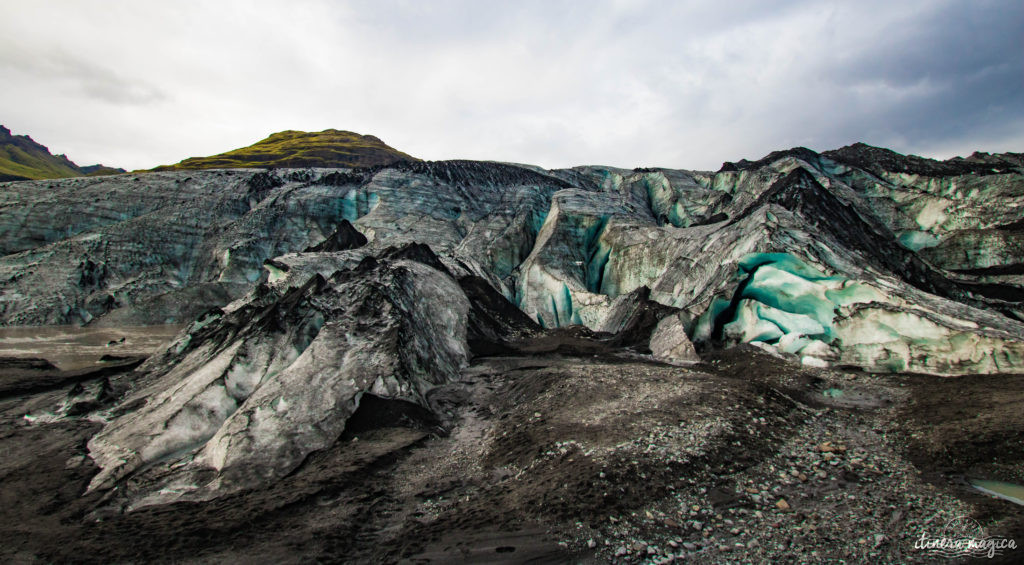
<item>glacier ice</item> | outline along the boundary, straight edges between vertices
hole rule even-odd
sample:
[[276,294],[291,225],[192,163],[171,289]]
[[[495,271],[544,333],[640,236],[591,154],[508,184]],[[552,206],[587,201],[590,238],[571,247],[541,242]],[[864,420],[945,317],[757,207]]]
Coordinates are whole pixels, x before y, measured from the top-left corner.
[[1024,359],[1024,344],[972,331],[951,328],[939,323],[921,311],[903,311],[884,308],[861,308],[837,322],[836,334],[840,359],[844,363],[895,372],[914,372],[944,375],[1017,371]]
[[[737,277],[741,279],[731,305],[722,299],[714,303],[695,330],[695,337],[710,339],[713,333],[712,323],[721,324],[722,338],[729,342],[762,342],[774,345],[781,351],[819,360],[806,360],[804,364],[818,364],[833,355],[828,345],[835,339],[834,320],[844,306],[883,300],[882,293],[869,285],[837,275],[828,275],[792,254],[784,253],[751,253],[739,259]],[[724,320],[720,318],[731,315],[731,319]]]
[[727,339],[739,342],[773,342],[782,337],[785,333],[778,325],[769,320],[761,318],[759,315],[757,302],[753,300],[742,300],[737,310],[734,320],[724,326],[724,332]]
[[898,234],[898,241],[905,247],[914,251],[920,251],[920,250],[937,246],[940,242],[939,238],[930,232],[917,230],[908,230]]
[[947,375],[1015,370],[1024,358],[1024,344],[996,332],[986,332],[974,322],[907,307],[904,300],[883,291],[875,285],[837,275],[829,275],[792,254],[767,253],[746,255],[739,261],[736,278],[740,280],[731,302],[721,297],[714,300],[694,327],[694,339],[700,342],[715,339],[717,330],[726,342],[768,343],[782,352],[797,355],[804,365],[827,366],[831,363],[859,366],[872,371],[908,371]]

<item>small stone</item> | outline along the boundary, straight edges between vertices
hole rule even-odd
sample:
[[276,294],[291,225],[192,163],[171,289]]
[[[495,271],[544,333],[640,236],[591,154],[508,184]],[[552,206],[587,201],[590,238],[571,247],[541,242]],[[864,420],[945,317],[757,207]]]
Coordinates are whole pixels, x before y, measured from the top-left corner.
[[801,473],[798,474],[797,477],[801,482],[806,482],[808,479],[807,475],[801,472]]
[[788,502],[784,499],[779,499],[776,503],[776,507],[780,510],[785,511],[790,509],[790,506]]
[[688,550],[689,551],[694,551],[697,547],[695,543],[689,542],[684,542],[683,545],[684,549]]
[[588,540],[587,545],[588,548],[592,549],[596,548],[597,544],[598,543],[592,538]]
[[543,415],[539,412],[534,412],[533,417],[536,418],[541,418],[542,416]]
[[620,546],[615,553],[616,558],[617,557],[621,557],[625,556],[629,554],[629,550],[625,547],[624,546]]

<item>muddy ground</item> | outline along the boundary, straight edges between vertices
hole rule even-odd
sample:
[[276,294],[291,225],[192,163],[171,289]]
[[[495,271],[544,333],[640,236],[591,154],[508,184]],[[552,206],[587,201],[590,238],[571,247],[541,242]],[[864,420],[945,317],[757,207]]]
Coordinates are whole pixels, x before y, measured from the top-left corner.
[[[459,381],[430,393],[431,410],[369,397],[338,442],[271,487],[203,503],[181,503],[120,514],[103,495],[83,493],[96,468],[87,455],[86,442],[100,427],[90,402],[109,405],[127,380],[137,377],[131,360],[120,360],[96,373],[65,374],[45,364],[6,366],[0,380],[0,561],[17,563],[218,562],[232,563],[367,562],[442,563],[664,562],[681,558],[697,563],[845,561],[851,563],[935,562],[936,555],[913,547],[923,531],[936,536],[956,517],[973,517],[992,535],[1024,540],[1023,508],[976,492],[964,481],[968,476],[1024,483],[1024,376],[1013,375],[944,378],[806,369],[749,346],[706,354],[703,364],[676,367],[584,336],[562,332],[534,339],[503,355],[477,358]],[[998,556],[993,562],[1021,562],[1024,552]],[[36,374],[39,386],[26,386],[26,374]]]

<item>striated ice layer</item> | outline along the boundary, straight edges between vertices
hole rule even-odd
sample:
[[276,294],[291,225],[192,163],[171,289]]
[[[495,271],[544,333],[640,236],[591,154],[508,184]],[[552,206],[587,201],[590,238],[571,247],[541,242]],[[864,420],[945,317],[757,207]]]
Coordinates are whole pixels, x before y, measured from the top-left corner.
[[790,254],[750,254],[739,262],[741,282],[732,306],[723,301],[717,302],[704,317],[705,327],[718,320],[725,341],[769,344],[782,352],[797,355],[805,365],[824,366],[834,363],[858,366],[870,371],[897,372],[916,372],[946,375],[973,373],[1011,372],[1024,367],[1024,343],[998,332],[985,335],[975,323],[908,307],[904,301],[861,281],[852,281],[836,275],[829,276]]

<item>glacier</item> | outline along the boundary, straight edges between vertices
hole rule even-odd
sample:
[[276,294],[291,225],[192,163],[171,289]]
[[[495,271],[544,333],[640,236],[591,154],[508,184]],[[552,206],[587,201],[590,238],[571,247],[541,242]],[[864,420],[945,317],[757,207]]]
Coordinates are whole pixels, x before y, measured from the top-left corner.
[[[480,277],[543,327],[603,327],[617,298],[647,287],[651,300],[686,313],[685,331],[698,349],[742,342],[765,342],[794,355],[813,342],[825,343],[831,360],[850,344],[840,362],[880,371],[943,368],[943,375],[1017,368],[1016,355],[997,356],[999,362],[957,357],[947,363],[893,362],[863,352],[864,341],[848,334],[881,317],[858,310],[886,307],[949,330],[948,340],[965,331],[1013,352],[1022,338],[1024,288],[1022,172],[1016,161],[991,157],[985,163],[928,161],[860,144],[821,154],[801,148],[777,152],[755,162],[726,163],[718,172],[597,167],[550,170],[515,164],[464,161],[403,163],[366,169],[219,170],[148,173],[99,178],[6,183],[0,225],[0,323],[7,325],[84,323],[109,326],[184,322],[243,297],[257,284],[301,285],[315,273],[326,277],[388,247],[416,243],[428,245],[448,267]],[[359,237],[368,241],[363,249],[314,253],[336,235],[342,222],[352,229],[342,239]],[[59,201],[64,214],[45,213]]]
[[751,343],[810,367],[954,375],[1024,372],[1024,170],[1018,162],[982,163],[920,161],[863,145],[822,153],[798,148],[708,171],[598,167],[546,170],[525,165],[475,161],[403,162],[372,168],[180,171],[2,184],[0,216],[0,325],[82,324],[118,326],[173,322],[189,324],[173,344],[147,361],[88,450],[100,469],[89,487],[95,491],[124,490],[132,509],[181,500],[206,500],[287,476],[310,454],[337,441],[366,394],[435,409],[430,392],[457,377],[474,356],[498,353],[538,332],[566,327],[667,364],[695,363],[709,351]]

